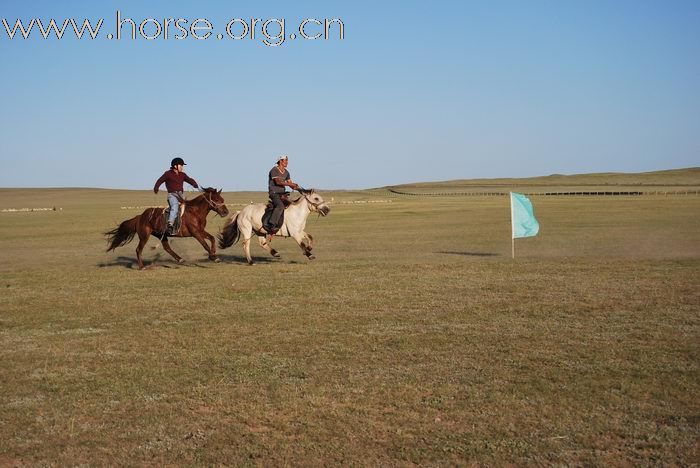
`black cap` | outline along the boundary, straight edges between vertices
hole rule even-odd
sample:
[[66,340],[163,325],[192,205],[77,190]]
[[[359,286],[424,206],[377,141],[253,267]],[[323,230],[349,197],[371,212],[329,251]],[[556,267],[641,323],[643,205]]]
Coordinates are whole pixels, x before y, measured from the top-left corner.
[[171,167],[173,167],[177,165],[186,165],[186,164],[182,158],[178,157],[175,158],[171,160]]

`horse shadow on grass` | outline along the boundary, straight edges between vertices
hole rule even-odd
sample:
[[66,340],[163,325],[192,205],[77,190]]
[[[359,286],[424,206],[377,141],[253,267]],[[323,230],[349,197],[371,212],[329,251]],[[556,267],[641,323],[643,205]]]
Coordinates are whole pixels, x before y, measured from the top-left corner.
[[[294,260],[288,260],[281,257],[280,258],[276,258],[268,256],[258,257],[253,256],[252,259],[255,264],[266,264],[285,263],[289,264],[298,263],[304,263]],[[218,257],[222,260],[223,263],[229,264],[238,264],[247,265],[247,258],[243,255],[232,255],[217,253]]]
[[[196,261],[187,261],[184,263],[178,263],[173,259],[167,258],[162,262],[159,254],[154,260],[144,262],[144,269],[148,270],[149,269],[162,268],[175,269],[188,267],[193,268],[209,268],[210,266],[201,264]],[[102,262],[97,264],[98,268],[120,267],[137,270],[138,266],[137,260],[134,258],[124,256],[120,256],[109,262]]]
[[[162,260],[159,254],[153,259],[144,261],[144,269],[168,268],[168,269],[191,268],[211,268],[217,265],[247,265],[247,260],[245,256],[239,255],[225,255],[217,254],[221,262],[217,264],[206,259],[189,261],[185,261],[185,263],[178,263],[173,259],[165,256]],[[120,267],[137,270],[138,264],[135,258],[124,256],[120,256],[111,261],[98,263],[96,267],[103,268]],[[304,261],[278,259],[270,257],[254,257],[253,259],[256,264],[273,264],[277,263],[294,264],[298,264],[309,263]]]
[[466,256],[473,257],[492,257],[499,256],[502,254],[490,252],[470,252],[448,251],[438,251],[437,254],[456,255]]
[[96,265],[100,268],[117,267],[123,267],[129,269],[137,269],[137,262],[135,258],[133,258],[122,256],[120,256],[108,262],[101,262]]

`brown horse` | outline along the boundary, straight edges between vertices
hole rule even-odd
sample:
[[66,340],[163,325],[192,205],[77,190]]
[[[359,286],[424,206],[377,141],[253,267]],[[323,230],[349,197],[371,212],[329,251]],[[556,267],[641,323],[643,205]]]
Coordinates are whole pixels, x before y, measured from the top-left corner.
[[[202,194],[191,200],[183,200],[185,207],[184,212],[181,217],[181,224],[177,232],[173,235],[167,234],[164,216],[164,208],[147,208],[143,213],[123,222],[116,228],[105,233],[108,239],[109,246],[107,251],[113,250],[130,242],[137,233],[140,239],[136,251],[139,269],[143,269],[142,251],[151,235],[159,237],[164,248],[178,263],[184,263],[183,259],[173,251],[167,237],[195,237],[205,249],[209,255],[209,259],[216,262],[221,262],[216,255],[215,238],[205,231],[207,214],[213,210],[222,217],[227,216],[229,212],[221,195],[221,190],[210,188],[204,188]],[[205,239],[212,245],[208,245]]]

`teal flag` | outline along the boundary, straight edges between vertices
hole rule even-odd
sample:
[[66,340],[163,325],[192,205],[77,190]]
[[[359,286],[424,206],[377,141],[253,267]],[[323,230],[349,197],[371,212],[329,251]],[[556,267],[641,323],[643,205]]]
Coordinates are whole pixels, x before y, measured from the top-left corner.
[[511,200],[512,238],[518,238],[534,236],[539,232],[539,225],[534,215],[533,207],[531,201],[525,195],[518,193],[510,192]]

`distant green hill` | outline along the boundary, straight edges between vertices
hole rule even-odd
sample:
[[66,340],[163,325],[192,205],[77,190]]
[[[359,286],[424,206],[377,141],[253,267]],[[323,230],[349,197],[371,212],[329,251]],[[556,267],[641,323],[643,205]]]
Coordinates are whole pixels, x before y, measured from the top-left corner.
[[561,188],[584,187],[611,188],[625,187],[629,188],[640,187],[700,187],[700,167],[639,173],[599,173],[568,175],[556,174],[545,176],[525,178],[469,179],[416,183],[382,187],[386,189],[427,191],[429,190],[459,190],[470,191],[474,189],[484,189],[488,188],[499,189],[518,187],[542,187]]

